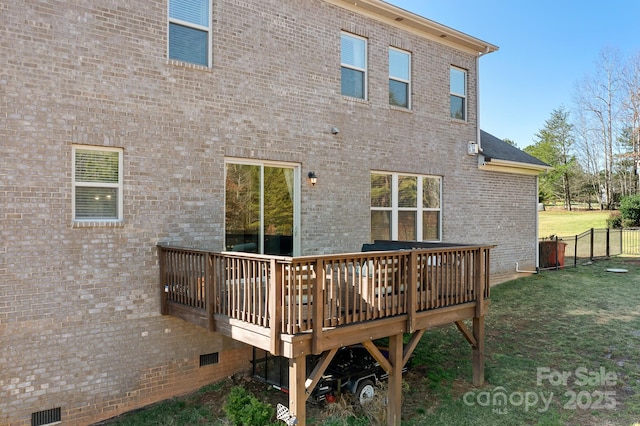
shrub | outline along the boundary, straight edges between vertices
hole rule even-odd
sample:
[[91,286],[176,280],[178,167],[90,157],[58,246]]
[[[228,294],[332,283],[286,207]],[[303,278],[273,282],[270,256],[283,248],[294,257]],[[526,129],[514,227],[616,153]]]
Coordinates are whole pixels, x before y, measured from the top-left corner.
[[224,411],[229,419],[234,425],[240,426],[271,425],[275,413],[275,409],[267,403],[262,402],[249,393],[242,387],[237,386],[232,388],[227,398],[227,401],[224,407]]
[[640,224],[640,194],[638,195],[634,195],[623,197],[620,203],[620,212],[623,220],[630,225],[626,226],[636,226]]
[[614,229],[621,228],[622,226],[622,217],[620,213],[621,212],[615,211],[610,214],[606,221],[607,228]]

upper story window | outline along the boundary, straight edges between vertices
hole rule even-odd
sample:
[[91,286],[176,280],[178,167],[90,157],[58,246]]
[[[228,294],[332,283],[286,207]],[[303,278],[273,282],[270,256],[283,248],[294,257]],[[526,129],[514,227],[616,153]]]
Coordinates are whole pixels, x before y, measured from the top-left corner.
[[341,94],[346,96],[363,99],[367,98],[366,88],[367,72],[367,43],[366,39],[342,32],[341,37]]
[[211,20],[210,15],[210,0],[169,0],[169,22],[168,55],[170,59],[206,66],[210,66],[210,35],[211,31],[210,24]]
[[74,146],[73,151],[74,164],[73,171],[73,220],[84,221],[82,220],[117,221],[122,220],[122,202],[123,182],[122,173],[123,153],[122,149],[102,147]]
[[407,108],[410,108],[410,67],[411,57],[409,53],[395,48],[389,48],[389,101],[390,105]]
[[441,178],[436,176],[411,175],[394,173],[372,172],[371,177],[371,240],[441,241]]
[[463,120],[467,119],[466,109],[467,107],[467,72],[459,68],[451,67],[450,72],[450,113],[452,118]]

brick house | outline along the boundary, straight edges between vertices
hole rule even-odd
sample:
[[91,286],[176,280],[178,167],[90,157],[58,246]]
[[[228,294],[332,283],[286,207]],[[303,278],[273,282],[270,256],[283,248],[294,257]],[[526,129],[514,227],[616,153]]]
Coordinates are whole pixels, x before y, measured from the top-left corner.
[[169,316],[161,316],[157,244],[164,243],[214,250],[235,250],[284,255],[305,255],[359,251],[362,244],[377,239],[482,243],[496,245],[491,258],[492,283],[516,276],[515,261],[527,269],[536,267],[537,176],[546,167],[515,152],[491,156],[478,127],[478,67],[480,56],[498,50],[495,46],[378,0],[185,1],[27,0],[0,4],[0,52],[5,64],[0,71],[0,134],[4,152],[0,168],[2,207],[0,283],[0,424],[88,424],[191,390],[248,368],[252,347]]

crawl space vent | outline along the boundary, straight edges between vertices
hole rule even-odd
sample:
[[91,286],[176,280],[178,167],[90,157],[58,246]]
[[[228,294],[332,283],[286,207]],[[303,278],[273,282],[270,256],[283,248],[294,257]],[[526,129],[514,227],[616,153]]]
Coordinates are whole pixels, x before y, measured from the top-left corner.
[[31,426],[41,426],[59,424],[61,423],[61,407],[45,410],[38,412],[32,413]]
[[208,354],[200,355],[200,367],[213,364],[217,364],[219,361],[218,353],[216,352],[217,353],[212,353]]

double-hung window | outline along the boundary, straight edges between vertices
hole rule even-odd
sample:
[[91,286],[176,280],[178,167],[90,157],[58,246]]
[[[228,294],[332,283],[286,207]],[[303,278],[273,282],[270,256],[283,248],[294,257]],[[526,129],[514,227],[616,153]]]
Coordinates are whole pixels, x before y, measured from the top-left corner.
[[122,149],[103,147],[73,146],[73,153],[74,164],[73,171],[73,216],[76,221],[117,221],[122,220],[122,203],[123,183],[122,172],[123,154]]
[[450,69],[450,110],[451,118],[466,120],[467,118],[466,110],[467,106],[467,71],[452,66]]
[[406,108],[410,108],[410,62],[411,57],[409,53],[395,48],[389,48],[389,101],[390,105]]
[[211,34],[210,0],[169,0],[168,55],[170,59],[201,65],[206,67],[210,66],[211,58],[210,40]]
[[364,38],[342,32],[341,37],[341,94],[350,97],[363,99],[367,98],[366,88],[367,72],[367,42]]
[[441,241],[441,178],[436,176],[413,175],[393,173],[373,172],[371,176],[371,240]]

